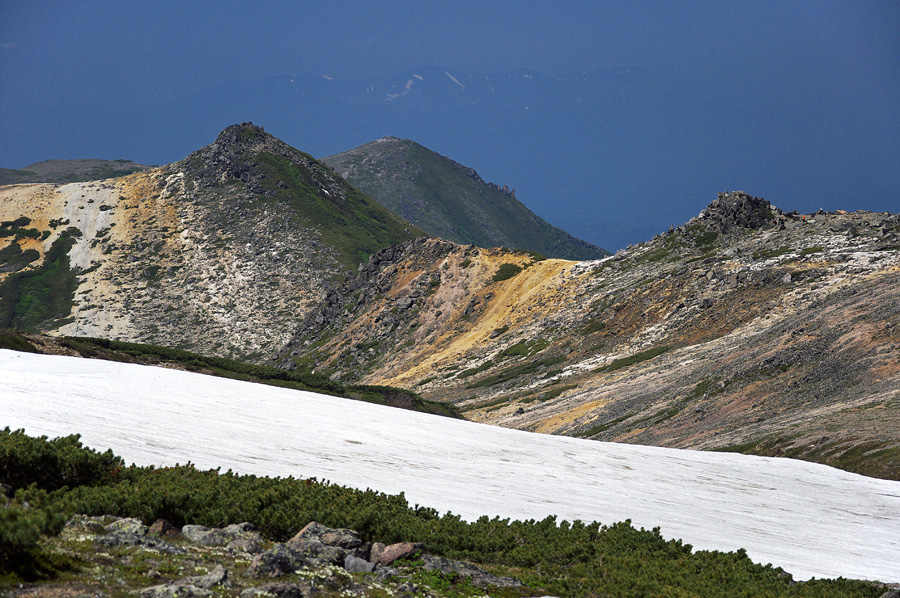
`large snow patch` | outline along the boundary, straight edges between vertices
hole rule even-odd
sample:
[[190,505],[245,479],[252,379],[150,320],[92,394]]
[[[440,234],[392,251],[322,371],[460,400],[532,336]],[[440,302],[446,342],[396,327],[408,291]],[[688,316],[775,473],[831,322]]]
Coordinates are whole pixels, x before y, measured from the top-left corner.
[[190,461],[202,468],[219,467],[256,475],[314,477],[358,488],[371,488],[390,493],[405,492],[408,501],[473,519],[483,515],[528,519],[555,515],[562,519],[611,523],[630,518],[636,527],[659,527],[665,537],[680,538],[698,549],[747,550],[753,560],[782,567],[800,579],[837,576],[900,582],[900,483],[875,479],[801,461],[598,442],[536,434],[443,418],[337,398],[152,367],[66,357],[35,355],[0,350],[0,426],[25,429],[28,434],[56,436],[80,433],[85,444],[98,449],[111,448],[130,463],[168,465]]

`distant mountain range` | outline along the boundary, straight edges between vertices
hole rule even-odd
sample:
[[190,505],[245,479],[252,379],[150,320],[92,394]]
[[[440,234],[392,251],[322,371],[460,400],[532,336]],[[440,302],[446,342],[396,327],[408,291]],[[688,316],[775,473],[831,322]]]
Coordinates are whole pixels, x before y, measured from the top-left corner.
[[48,160],[30,165],[21,170],[0,168],[0,185],[31,183],[67,183],[107,179],[126,175],[151,169],[154,167],[138,164],[129,160],[74,159],[76,160]]
[[472,244],[482,247],[503,246],[537,252],[546,256],[570,259],[598,259],[610,253],[550,225],[516,199],[514,189],[485,182],[472,167],[467,167],[411,141],[389,137],[377,140],[351,150],[321,159],[345,179],[392,211],[431,235],[463,244]]

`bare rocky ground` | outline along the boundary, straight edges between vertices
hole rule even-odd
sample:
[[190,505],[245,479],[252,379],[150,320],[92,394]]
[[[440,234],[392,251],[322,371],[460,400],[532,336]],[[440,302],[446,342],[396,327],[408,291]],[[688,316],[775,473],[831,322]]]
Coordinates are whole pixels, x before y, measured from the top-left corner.
[[[900,215],[883,213],[786,213],[757,198],[736,192],[721,195],[698,218],[605,260],[592,262],[540,261],[532,255],[506,250],[487,250],[435,240],[418,240],[377,254],[306,319],[277,363],[287,368],[308,368],[344,380],[407,387],[431,399],[455,403],[469,419],[539,432],[692,449],[720,449],[808,459],[879,477],[900,479],[900,367]],[[503,263],[525,268],[508,279],[494,281]]]
[[[68,266],[78,276],[73,297],[55,313],[56,320],[30,323],[42,331],[57,334],[110,338],[179,347],[201,353],[263,361],[284,345],[302,316],[324,296],[325,289],[347,273],[339,262],[334,248],[321,239],[314,225],[303,225],[295,207],[272,199],[261,183],[266,176],[253,167],[252,157],[265,150],[283,157],[301,172],[315,167],[313,159],[250,126],[229,127],[214,143],[173,164],[124,177],[99,181],[64,184],[9,185],[0,187],[0,221],[10,224],[23,217],[28,220],[19,234],[0,234],[0,251],[17,244],[19,252],[31,252],[33,261],[0,267],[0,284],[13,274],[35,273],[61,235],[69,234],[75,242],[68,253]],[[345,185],[321,166],[322,176],[320,193],[340,193]],[[64,298],[63,284],[49,280],[44,290]],[[23,329],[17,323],[4,325]]]
[[53,553],[67,557],[75,565],[52,581],[0,588],[0,595],[21,598],[98,598],[136,596],[142,598],[241,597],[311,598],[317,596],[327,597],[454,596],[496,595],[510,598],[542,595],[511,577],[498,575],[471,564],[428,555],[424,544],[406,543],[388,545],[362,541],[354,530],[334,529],[312,522],[284,544],[265,540],[252,525],[245,523],[216,529],[191,524],[178,529],[162,519],[148,527],[138,520],[78,515],[71,519],[59,537],[45,540]]

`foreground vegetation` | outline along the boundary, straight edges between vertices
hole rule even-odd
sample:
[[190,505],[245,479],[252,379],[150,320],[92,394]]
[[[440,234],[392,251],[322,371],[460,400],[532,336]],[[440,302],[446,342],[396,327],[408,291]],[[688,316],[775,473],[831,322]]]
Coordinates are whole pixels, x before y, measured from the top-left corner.
[[[0,579],[5,585],[60,576],[67,580],[89,582],[92,568],[56,551],[49,537],[59,532],[64,518],[74,513],[136,517],[148,524],[162,517],[177,525],[194,524],[216,527],[246,521],[258,526],[269,540],[284,541],[310,521],[360,531],[364,540],[386,542],[411,541],[424,542],[428,553],[474,562],[500,574],[515,576],[530,587],[558,596],[741,596],[875,597],[884,592],[884,586],[852,580],[816,580],[795,584],[781,569],[752,563],[745,552],[692,551],[691,545],[661,538],[658,530],[636,530],[627,522],[605,526],[598,523],[558,522],[553,516],[541,521],[515,521],[484,517],[472,523],[425,507],[408,505],[403,495],[393,496],[370,490],[355,490],[312,479],[270,478],[198,470],[189,464],[166,468],[126,466],[112,451],[98,452],[82,446],[77,435],[58,439],[34,438],[8,428],[0,431],[0,477],[14,496],[0,512]],[[432,579],[431,591],[448,596],[471,596],[485,592],[454,583],[454,579]]]

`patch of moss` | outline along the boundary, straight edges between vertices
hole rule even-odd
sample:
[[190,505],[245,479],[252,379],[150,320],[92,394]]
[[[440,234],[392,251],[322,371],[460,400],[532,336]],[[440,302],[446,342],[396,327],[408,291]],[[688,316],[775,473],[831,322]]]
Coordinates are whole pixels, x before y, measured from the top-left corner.
[[65,322],[65,318],[71,313],[77,282],[76,272],[70,268],[68,253],[75,241],[69,229],[54,241],[40,266],[31,270],[10,274],[0,285],[0,326],[24,331],[35,332],[45,328],[57,327]]
[[597,371],[611,372],[637,363],[651,359],[669,350],[670,346],[660,346],[640,352],[628,357],[617,359],[606,366],[597,369]]

